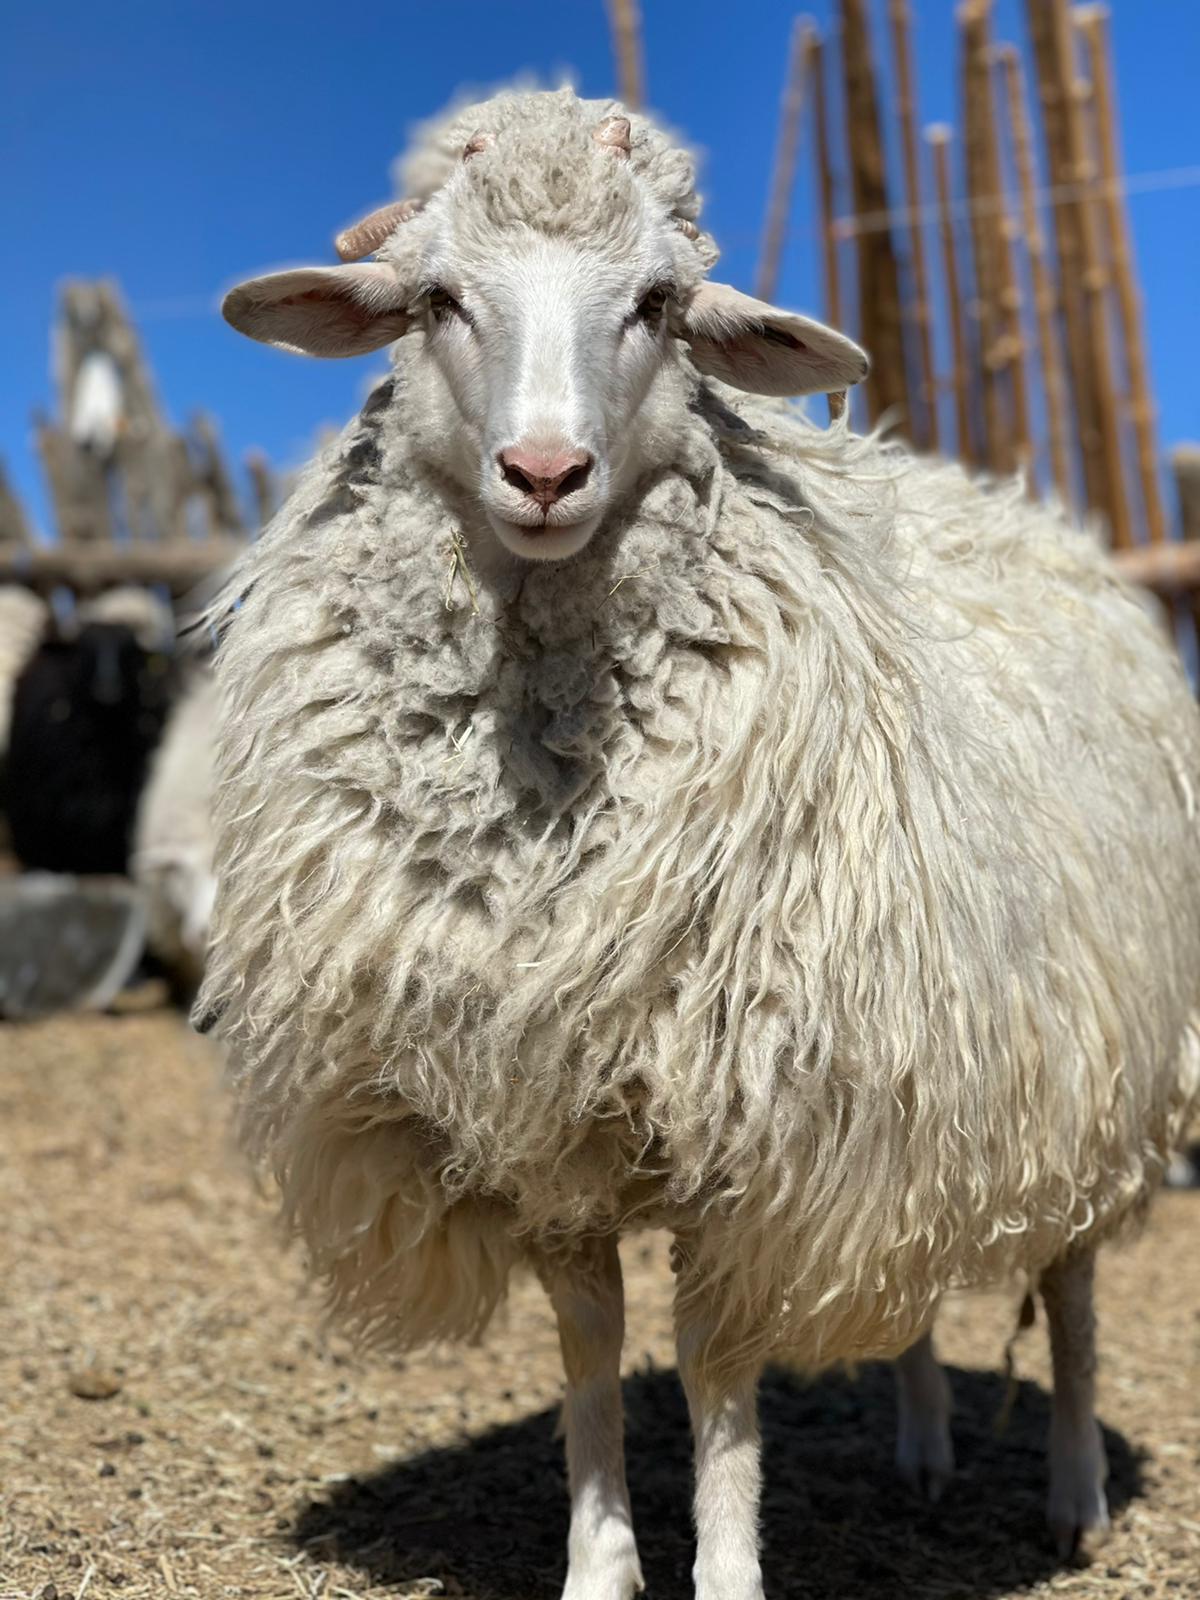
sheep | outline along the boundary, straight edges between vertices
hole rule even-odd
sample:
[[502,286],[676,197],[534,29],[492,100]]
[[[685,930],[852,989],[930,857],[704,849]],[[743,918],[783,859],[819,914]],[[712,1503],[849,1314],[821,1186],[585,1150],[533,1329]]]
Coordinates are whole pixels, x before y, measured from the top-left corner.
[[[25,869],[88,874],[125,874],[128,868],[134,820],[150,754],[158,743],[174,693],[175,669],[148,606],[132,610],[121,600],[81,610],[72,626],[49,631],[25,666],[15,686],[5,783],[5,803],[14,854]],[[118,609],[129,621],[110,620]]]
[[899,1354],[901,1470],[936,1488],[951,1467],[947,1390],[930,1339],[942,1295],[1026,1273],[1041,1280],[1056,1360],[1048,1512],[1060,1550],[1106,1522],[1103,1451],[1093,1409],[1092,1258],[1097,1246],[1141,1215],[1200,1088],[1199,724],[1178,662],[1092,538],[1009,483],[982,483],[879,437],[812,425],[780,397],[845,389],[865,374],[865,356],[841,334],[713,283],[689,154],[642,115],[566,92],[505,94],[453,115],[420,154],[425,190],[342,235],[343,266],[294,269],[232,289],[223,312],[239,332],[289,350],[338,357],[395,344],[391,373],[247,555],[219,616],[215,939],[197,1009],[225,1046],[244,1139],[279,1179],[283,1205],[337,1311],[365,1338],[401,1349],[481,1335],[518,1265],[540,1274],[560,1323],[570,1493],[567,1600],[626,1600],[642,1583],[624,1478],[618,1378],[623,1316],[618,1236],[651,1225],[673,1232],[678,1359],[695,1435],[696,1594],[704,1600],[759,1600],[757,1373],[773,1351],[815,1368],[843,1359]]
[[130,872],[143,891],[147,915],[147,942],[150,950],[184,991],[194,990],[202,974],[215,884],[213,873],[211,812],[215,689],[210,672],[200,669],[171,712],[161,743],[152,758],[137,814]]

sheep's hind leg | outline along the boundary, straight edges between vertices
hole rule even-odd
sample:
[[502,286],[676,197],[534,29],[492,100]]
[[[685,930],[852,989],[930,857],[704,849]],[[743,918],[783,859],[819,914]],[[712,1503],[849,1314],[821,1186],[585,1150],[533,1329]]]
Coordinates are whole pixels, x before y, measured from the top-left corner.
[[1040,1285],[1049,1324],[1054,1386],[1049,1446],[1049,1477],[1048,1519],[1060,1558],[1072,1556],[1085,1534],[1102,1532],[1110,1526],[1104,1488],[1107,1466],[1101,1433],[1094,1412],[1096,1363],[1093,1300],[1094,1253],[1075,1250],[1043,1272]]
[[896,1466],[900,1476],[915,1490],[935,1503],[941,1496],[955,1468],[950,1431],[951,1395],[949,1383],[934,1353],[931,1332],[927,1332],[899,1356],[895,1363],[897,1402]]
[[695,1462],[694,1512],[698,1547],[694,1569],[695,1600],[764,1600],[758,1545],[758,1518],[761,1487],[761,1446],[757,1414],[757,1389],[761,1360],[742,1356],[722,1345],[711,1300],[681,1285],[675,1301],[678,1363],[692,1424]]
[[624,1329],[623,1286],[616,1239],[610,1237],[587,1240],[571,1257],[543,1262],[539,1270],[555,1310],[567,1381],[563,1413],[571,1504],[567,1579],[562,1600],[628,1600],[643,1587],[625,1478],[622,1406],[619,1369]]

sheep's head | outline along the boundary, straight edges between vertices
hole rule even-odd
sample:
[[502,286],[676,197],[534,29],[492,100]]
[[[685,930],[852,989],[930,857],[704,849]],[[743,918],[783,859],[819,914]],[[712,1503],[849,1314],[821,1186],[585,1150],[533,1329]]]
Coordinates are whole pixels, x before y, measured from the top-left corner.
[[867,359],[851,341],[809,319],[765,305],[704,277],[717,252],[698,225],[690,159],[649,122],[563,92],[500,96],[442,125],[416,162],[422,193],[384,208],[338,237],[345,265],[281,273],[240,285],[224,300],[224,316],[240,331],[271,344],[321,356],[359,355],[416,332],[424,335],[422,353],[407,365],[408,403],[416,387],[423,418],[433,420],[445,471],[480,503],[492,532],[510,552],[529,559],[561,559],[580,551],[642,470],[661,457],[672,419],[671,398],[685,403],[694,369],[751,392],[785,396],[842,389],[864,377]]

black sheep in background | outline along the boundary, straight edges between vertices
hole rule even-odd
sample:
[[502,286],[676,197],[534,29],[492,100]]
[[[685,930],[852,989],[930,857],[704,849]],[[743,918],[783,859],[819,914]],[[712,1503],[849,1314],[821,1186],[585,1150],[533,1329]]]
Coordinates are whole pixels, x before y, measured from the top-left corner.
[[149,757],[158,744],[175,689],[175,669],[168,655],[144,648],[132,626],[113,622],[87,622],[70,637],[49,636],[31,658],[16,683],[4,782],[4,799],[14,853],[23,868],[82,874],[127,872],[135,816]]

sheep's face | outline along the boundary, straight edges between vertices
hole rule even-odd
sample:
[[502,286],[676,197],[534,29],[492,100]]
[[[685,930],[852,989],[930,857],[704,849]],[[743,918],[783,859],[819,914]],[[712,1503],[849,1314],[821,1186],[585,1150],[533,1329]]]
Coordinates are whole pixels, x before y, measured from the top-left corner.
[[563,559],[581,549],[637,476],[645,455],[644,406],[661,373],[675,360],[670,321],[678,298],[676,270],[665,229],[649,227],[625,255],[581,241],[529,232],[509,239],[502,250],[449,237],[428,254],[419,309],[428,364],[423,395],[446,443],[445,461],[464,488],[476,495],[492,533],[509,552],[528,559]]
[[378,348],[408,333],[424,336],[406,366],[405,404],[443,472],[477,503],[483,520],[506,551],[528,560],[563,560],[581,550],[646,469],[671,459],[697,372],[753,392],[785,396],[844,388],[865,376],[867,360],[856,346],[835,332],[706,280],[697,228],[673,209],[631,158],[629,119],[611,116],[594,126],[563,105],[565,119],[472,136],[459,163],[426,206],[407,201],[384,209],[339,239],[339,251],[352,256],[379,245],[377,261],[278,274],[232,290],[222,309],[234,327],[266,342],[316,355],[348,355]]

